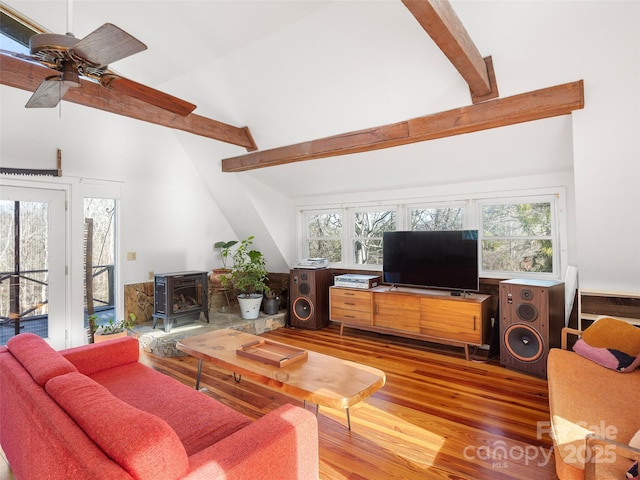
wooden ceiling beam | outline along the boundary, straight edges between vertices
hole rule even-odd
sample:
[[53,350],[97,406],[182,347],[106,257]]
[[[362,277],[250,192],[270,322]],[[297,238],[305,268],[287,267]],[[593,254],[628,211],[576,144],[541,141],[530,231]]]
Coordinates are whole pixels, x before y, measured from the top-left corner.
[[[240,128],[198,115],[192,113],[185,117],[179,116],[131,97],[127,96],[88,80],[81,80],[81,88],[70,88],[63,100],[112,113],[209,138],[243,147],[250,151],[256,151],[257,147],[247,126]],[[52,75],[53,71],[45,67],[4,54],[0,54],[0,84],[33,92],[44,78]]]
[[403,3],[438,46],[462,76],[469,86],[473,104],[498,97],[498,91],[491,57],[483,58],[458,17],[449,2],[445,0],[402,0]]
[[584,86],[582,80],[560,85],[513,96],[459,108],[397,123],[351,132],[274,149],[255,152],[222,160],[222,172],[238,172],[327,157],[357,153],[387,148],[495,128],[568,114],[575,110],[584,108]]

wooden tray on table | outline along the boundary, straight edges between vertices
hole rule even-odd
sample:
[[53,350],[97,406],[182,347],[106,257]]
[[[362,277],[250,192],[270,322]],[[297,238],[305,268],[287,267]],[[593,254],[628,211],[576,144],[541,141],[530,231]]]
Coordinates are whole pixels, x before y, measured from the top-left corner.
[[236,349],[236,354],[242,356],[267,364],[279,367],[283,367],[292,363],[303,361],[308,358],[308,351],[287,345],[262,339],[254,341],[249,342]]

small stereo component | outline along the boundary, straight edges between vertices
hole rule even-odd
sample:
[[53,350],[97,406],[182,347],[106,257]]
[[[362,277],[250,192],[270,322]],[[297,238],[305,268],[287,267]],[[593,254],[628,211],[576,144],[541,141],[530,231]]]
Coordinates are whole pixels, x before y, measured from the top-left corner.
[[318,269],[327,268],[329,261],[325,258],[309,258],[300,260],[295,264],[294,268],[301,269],[299,268],[306,269]]
[[351,288],[366,289],[377,287],[380,281],[380,276],[372,276],[356,274],[346,274],[334,277],[334,286]]

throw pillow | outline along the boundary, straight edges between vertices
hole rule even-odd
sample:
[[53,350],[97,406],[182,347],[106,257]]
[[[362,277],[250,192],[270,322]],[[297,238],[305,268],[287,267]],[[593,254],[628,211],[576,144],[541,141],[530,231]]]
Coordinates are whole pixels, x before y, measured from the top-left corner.
[[580,338],[573,346],[573,350],[578,354],[602,366],[621,372],[628,373],[636,369],[640,364],[640,355],[633,357],[621,351],[610,348],[599,348],[590,345]]

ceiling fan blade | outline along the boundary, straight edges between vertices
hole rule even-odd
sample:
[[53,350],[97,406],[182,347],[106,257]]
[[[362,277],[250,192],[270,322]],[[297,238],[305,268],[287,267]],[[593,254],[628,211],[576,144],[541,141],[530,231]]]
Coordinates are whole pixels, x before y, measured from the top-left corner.
[[106,23],[79,41],[70,49],[70,53],[96,66],[103,67],[108,65],[114,62],[147,49],[146,45],[113,24]]
[[66,93],[70,86],[62,82],[60,76],[53,76],[44,79],[40,84],[25,106],[27,108],[51,108],[56,107]]
[[181,116],[188,116],[197,106],[181,99],[160,91],[139,83],[116,75],[108,74],[103,74],[100,80],[103,86],[110,88],[116,91]]

